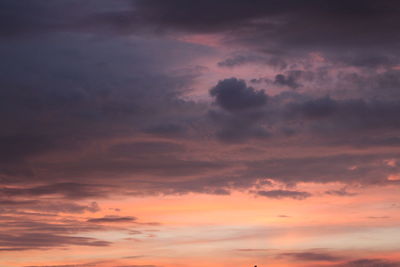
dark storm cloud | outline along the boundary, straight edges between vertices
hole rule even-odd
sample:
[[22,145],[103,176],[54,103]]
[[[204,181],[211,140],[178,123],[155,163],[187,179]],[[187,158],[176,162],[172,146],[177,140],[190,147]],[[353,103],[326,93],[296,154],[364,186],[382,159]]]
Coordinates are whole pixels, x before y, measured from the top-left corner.
[[256,192],[257,195],[269,198],[281,199],[284,198],[291,198],[301,200],[305,199],[311,196],[311,194],[307,192],[296,191],[290,190],[270,190],[268,191],[260,191]]

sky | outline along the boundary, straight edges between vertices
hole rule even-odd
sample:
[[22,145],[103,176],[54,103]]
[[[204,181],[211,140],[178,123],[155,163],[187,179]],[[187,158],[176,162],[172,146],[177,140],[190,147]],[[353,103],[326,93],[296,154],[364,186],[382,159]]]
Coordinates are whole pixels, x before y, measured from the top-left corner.
[[198,0],[0,0],[0,267],[254,267],[400,267],[400,52],[400,2],[395,0]]

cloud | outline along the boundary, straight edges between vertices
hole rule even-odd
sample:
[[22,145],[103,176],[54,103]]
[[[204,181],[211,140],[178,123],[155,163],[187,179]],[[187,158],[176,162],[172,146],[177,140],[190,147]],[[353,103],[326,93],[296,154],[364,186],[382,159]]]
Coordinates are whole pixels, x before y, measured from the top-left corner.
[[396,267],[400,266],[400,263],[396,262],[394,262],[382,259],[361,259],[352,261],[342,264],[335,265],[333,266],[342,267],[367,267]]
[[210,90],[210,95],[214,97],[217,104],[224,109],[232,112],[261,107],[267,103],[267,96],[264,91],[258,91],[251,87],[247,87],[245,81],[234,78],[230,78],[218,82],[218,84]]
[[361,154],[363,155],[341,154],[331,156],[279,158],[266,160],[246,162],[247,168],[240,175],[244,177],[259,177],[271,178],[284,183],[310,182],[325,183],[329,182],[358,183],[369,185],[383,183],[385,183],[387,178],[393,171],[393,167],[387,166],[382,160],[382,158],[391,158],[391,155]]
[[331,190],[325,191],[325,194],[336,196],[354,196],[358,194],[356,193],[349,192],[345,189],[347,188],[341,188],[343,189],[335,190]]
[[[83,246],[100,247],[111,246],[112,242],[96,238],[91,236],[92,233],[112,231],[118,231],[127,234],[141,234],[140,227],[153,227],[159,224],[154,223],[139,223],[135,217],[128,216],[124,217],[118,216],[108,216],[97,218],[91,218],[87,220],[83,220],[79,217],[69,216],[65,216],[57,214],[49,214],[44,218],[42,214],[21,212],[14,210],[1,210],[0,223],[1,227],[0,234],[0,251],[42,250],[40,249],[63,248],[73,246]],[[123,223],[135,223],[135,230],[130,226],[125,228]]]
[[53,234],[30,233],[12,234],[0,233],[0,250],[4,248],[8,250],[20,250],[43,249],[53,247],[63,247],[72,245],[83,246],[90,246],[99,247],[108,246],[112,243],[105,241],[103,241],[92,238],[84,237],[68,236]]
[[99,266],[99,264],[102,264],[106,262],[102,261],[97,261],[95,262],[86,263],[80,264],[73,264],[55,265],[37,265],[31,266],[33,265],[27,266],[23,266],[26,267],[92,267]]
[[284,74],[279,74],[275,76],[274,84],[280,86],[286,86],[290,88],[295,89],[301,86],[301,84],[297,83],[298,76],[302,75],[299,73],[292,73],[287,76],[283,75]]
[[96,263],[88,263],[86,264],[77,264],[69,265],[71,264],[63,265],[37,265],[23,266],[26,267],[93,267],[97,265]]
[[[336,148],[374,148],[400,145],[398,134],[400,103],[398,99],[399,71],[394,69],[397,59],[391,56],[397,31],[381,18],[397,22],[399,17],[393,13],[399,4],[392,2],[386,4],[352,0],[323,6],[317,1],[229,1],[205,1],[189,4],[179,0],[166,1],[119,1],[111,4],[106,1],[61,1],[51,4],[44,1],[25,1],[18,3],[6,0],[2,2],[0,35],[4,42],[0,50],[4,66],[0,74],[2,89],[0,124],[8,126],[0,136],[1,203],[8,209],[17,207],[21,212],[46,210],[53,212],[78,213],[96,211],[96,206],[76,201],[91,198],[95,200],[120,194],[140,195],[200,193],[227,194],[236,189],[251,188],[257,181],[271,177],[284,183],[311,182],[334,182],[371,184],[385,182],[388,176],[398,172],[397,167],[381,166],[380,161],[398,155],[363,151],[338,153]],[[236,77],[207,76],[187,64],[194,59],[217,55],[210,63],[223,68],[257,64],[267,69],[261,78],[267,89],[261,91],[260,83],[249,86],[244,79],[250,80],[235,69],[224,69]],[[218,35],[229,48],[229,53],[187,41],[197,33]],[[200,80],[214,85],[209,93],[214,104],[188,96]],[[236,147],[245,145],[260,152],[256,158],[248,151],[235,152]],[[278,146],[289,152],[290,157],[281,157],[275,152]],[[306,157],[291,152],[306,148],[312,150]],[[318,147],[331,151],[322,157],[314,151]],[[326,194],[347,195],[343,190],[329,190]],[[215,138],[222,142],[207,148]],[[361,31],[366,25],[372,27],[370,32]],[[369,53],[370,48],[385,54]],[[379,64],[381,71],[370,71]],[[47,51],[44,56],[33,51]],[[154,33],[158,38],[147,38]],[[329,25],[328,30],[320,25]],[[351,64],[355,69],[346,69]]]
[[65,183],[58,183],[25,188],[21,187],[7,187],[0,189],[0,195],[16,197],[16,196],[23,197],[59,195],[65,198],[72,199],[78,199],[92,197],[100,197],[108,194],[105,192],[106,188],[101,185],[96,185],[84,184],[71,182]]
[[257,195],[269,198],[281,199],[282,198],[291,198],[299,200],[302,200],[307,198],[311,196],[311,194],[307,192],[298,191],[284,190],[273,190],[265,191],[264,190],[256,192]]
[[145,129],[145,132],[150,134],[164,136],[175,136],[181,134],[185,132],[185,128],[181,125],[173,123],[161,123],[161,124],[153,126],[148,127],[150,128]]
[[[149,1],[139,0],[134,2],[135,14],[141,14],[140,19],[134,22],[153,28],[162,29],[166,32],[203,33],[219,33],[225,35],[230,43],[245,44],[254,49],[258,49],[270,54],[283,54],[296,55],[309,52],[322,51],[332,58],[339,60],[343,57],[343,51],[348,51],[351,60],[345,59],[345,63],[360,64],[376,64],[388,60],[380,60],[382,58],[395,56],[398,48],[394,45],[399,40],[394,25],[400,21],[397,15],[399,4],[393,1],[385,1],[378,4],[372,0],[365,1],[355,0],[335,2],[324,5],[317,1],[301,1],[291,0],[277,1],[273,0],[251,2],[243,1],[221,1],[217,3],[207,0],[200,3],[190,5],[180,0],[175,0],[167,4],[159,0]],[[125,19],[125,23],[133,22],[133,15],[130,19]],[[225,10],[229,4],[229,13]],[[371,30],[367,32],[362,30],[366,28]],[[114,15],[115,22],[119,16]],[[375,40],[366,42],[365,40]],[[177,6],[181,8],[172,8]]]
[[[399,23],[397,13],[400,5],[394,1],[383,2],[352,0],[321,5],[318,1],[275,0],[250,2],[239,0],[234,2],[224,0],[217,3],[209,0],[189,5],[181,0],[173,0],[167,3],[160,0],[123,0],[111,3],[107,1],[86,1],[82,4],[78,1],[60,1],[56,4],[49,4],[44,1],[25,1],[23,3],[7,0],[2,2],[2,20],[0,34],[2,38],[29,37],[51,33],[78,32],[100,33],[114,36],[138,34],[172,35],[181,34],[222,34],[230,45],[244,44],[255,50],[263,51],[267,54],[277,54],[281,56],[285,54],[297,55],[309,52],[322,51],[331,59],[357,66],[374,66],[395,64],[398,38],[395,25]],[[228,66],[245,60],[226,61],[223,65]],[[78,13],[75,8],[78,4],[80,8]],[[367,32],[362,30],[366,28],[371,29]],[[229,13],[225,10],[229,4]]]
[[[77,32],[48,33],[38,36],[33,28],[28,37],[21,36],[5,40],[0,50],[0,54],[8,68],[2,68],[0,77],[3,94],[1,101],[0,124],[9,126],[0,136],[0,144],[5,148],[0,151],[0,171],[2,187],[0,194],[18,200],[40,198],[74,199],[101,198],[139,187],[140,183],[151,184],[151,180],[143,179],[151,175],[174,176],[194,176],[222,167],[221,163],[195,159],[191,160],[184,157],[185,148],[182,142],[190,137],[190,129],[193,119],[200,117],[204,105],[182,99],[182,89],[187,87],[198,73],[194,70],[181,70],[177,73],[169,70],[180,66],[180,58],[173,56],[167,60],[164,53],[170,49],[179,51],[180,57],[185,49],[192,52],[202,48],[177,41],[152,41],[137,37],[132,38],[100,39]],[[70,1],[61,1],[66,5],[64,10],[60,2],[49,5],[42,1],[35,3],[28,1],[30,6],[39,5],[46,14],[56,7],[68,13]],[[14,20],[23,19],[24,5],[4,0],[3,5],[12,5],[17,16]],[[46,50],[46,56],[31,53],[32,49]],[[79,12],[87,13],[86,3],[82,7]],[[27,19],[37,16],[35,8]],[[126,181],[128,176],[136,179],[128,179],[136,185],[130,185]],[[156,51],[162,51],[162,59],[155,55]],[[170,141],[153,140],[161,136]],[[110,176],[115,178],[111,186],[109,182]],[[167,190],[161,187],[155,194]],[[98,150],[100,143],[104,150]],[[103,9],[101,3],[96,8]],[[55,16],[55,20],[64,18]]]
[[327,97],[315,99],[301,103],[293,103],[288,106],[288,112],[292,113],[291,116],[299,116],[309,120],[316,120],[322,126],[326,126],[331,125],[339,130],[356,130],[363,129],[368,130],[379,127],[380,129],[384,128],[393,129],[400,127],[400,121],[394,115],[400,108],[400,103],[397,101],[386,101],[357,99],[337,100]]
[[7,200],[0,199],[1,210],[6,211],[16,210],[17,211],[34,211],[50,213],[64,213],[77,214],[87,212],[95,213],[101,210],[97,202],[92,202],[87,205],[78,204],[71,201],[51,200],[37,200],[37,198],[26,200],[14,199],[16,200]]
[[138,219],[134,217],[128,217],[110,216],[104,216],[106,217],[98,218],[91,218],[87,220],[87,222],[94,223],[123,223],[134,222]]
[[119,157],[134,157],[138,154],[144,155],[149,154],[149,155],[158,154],[167,154],[185,151],[185,147],[180,144],[168,142],[135,142],[133,143],[120,143],[114,146],[110,147],[110,154]]
[[298,252],[296,253],[285,253],[279,254],[278,258],[279,257],[288,257],[294,260],[299,261],[315,261],[332,262],[336,262],[342,260],[342,258],[337,256],[332,255],[327,253],[315,252]]
[[263,90],[256,90],[253,88],[246,85],[245,81],[234,78],[220,80],[217,85],[210,89],[210,95],[215,98],[215,103],[223,110],[210,110],[208,114],[209,118],[215,123],[223,127],[217,133],[217,137],[222,141],[230,143],[240,142],[250,138],[261,138],[261,139],[269,137],[268,131],[264,128],[257,125],[263,118],[264,116],[262,109],[267,103],[268,97]]
[[243,54],[237,54],[227,58],[217,63],[218,67],[230,67],[230,68],[254,63],[259,64],[263,64],[267,65],[272,66],[278,69],[283,69],[287,67],[287,63],[284,60],[277,56],[267,56],[263,54],[259,54],[249,53],[245,54],[241,53]]

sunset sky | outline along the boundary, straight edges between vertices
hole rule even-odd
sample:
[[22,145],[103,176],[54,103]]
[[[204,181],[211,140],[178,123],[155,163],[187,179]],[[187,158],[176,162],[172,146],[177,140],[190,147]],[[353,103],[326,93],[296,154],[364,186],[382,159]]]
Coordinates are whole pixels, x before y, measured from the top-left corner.
[[400,267],[400,0],[0,0],[0,267],[254,267]]

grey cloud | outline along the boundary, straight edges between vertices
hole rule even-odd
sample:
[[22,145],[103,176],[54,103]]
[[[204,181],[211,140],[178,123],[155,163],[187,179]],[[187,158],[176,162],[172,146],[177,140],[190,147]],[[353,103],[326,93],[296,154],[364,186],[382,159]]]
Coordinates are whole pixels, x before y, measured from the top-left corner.
[[311,126],[316,132],[321,131],[325,133],[333,129],[339,132],[350,132],[381,129],[398,129],[400,126],[400,121],[396,115],[400,110],[400,102],[395,100],[393,101],[368,100],[360,99],[336,100],[328,97],[311,100],[301,103],[295,103],[288,105],[288,109],[287,114],[292,117],[298,117],[311,121]]
[[277,56],[269,56],[254,54],[237,54],[223,60],[216,64],[220,67],[234,67],[252,63],[263,64],[268,65],[274,67],[278,69],[283,69],[287,67],[287,63],[284,60]]
[[[7,1],[2,1],[0,34],[3,41],[0,50],[2,61],[0,77],[3,94],[0,100],[0,123],[4,126],[0,138],[0,173],[4,187],[0,193],[12,199],[1,199],[3,205],[33,207],[34,198],[52,197],[68,199],[98,198],[120,193],[143,194],[202,192],[214,194],[228,194],[233,188],[250,187],[257,178],[272,177],[285,182],[310,181],[324,182],[333,181],[371,183],[384,182],[386,176],[396,171],[376,163],[386,155],[366,156],[344,155],[301,158],[278,158],[249,162],[240,154],[235,161],[199,155],[190,140],[205,146],[214,136],[224,142],[215,149],[229,150],[229,146],[248,141],[250,146],[324,146],[331,150],[333,146],[351,146],[356,149],[377,146],[398,145],[399,114],[398,71],[389,69],[397,64],[395,43],[397,39],[398,4],[392,1],[332,1],[327,5],[314,1],[207,1],[189,3],[180,0],[112,1],[56,1]],[[155,41],[145,35],[125,38],[124,34],[143,32],[138,28],[148,32],[157,28],[159,37],[169,33],[217,33],[251,53],[233,54],[219,63],[219,67],[233,67],[245,64],[265,64],[279,71],[280,75],[273,89],[281,85],[299,89],[273,95],[251,87],[238,78],[221,80],[209,91],[215,102],[215,106],[183,99],[184,93],[190,89],[197,71],[172,72],[198,55],[209,54],[213,49],[160,37]],[[323,80],[328,68],[334,69],[343,65],[382,67],[384,72],[366,69],[339,75],[331,80]],[[321,69],[304,59],[309,52],[317,52],[322,58]],[[62,209],[77,212],[96,210],[90,205],[70,204]],[[327,93],[334,82],[341,84],[331,95]],[[235,175],[228,171],[235,166],[240,166]],[[56,211],[54,205],[50,203],[47,209]],[[349,170],[350,165],[358,165],[357,169]],[[112,176],[115,187],[108,185]],[[306,82],[316,82],[311,89]],[[349,95],[339,95],[343,91],[350,91]],[[141,137],[147,141],[130,141]],[[370,54],[371,49],[382,53]]]
[[137,156],[138,154],[142,155],[147,154],[160,154],[181,152],[185,151],[185,147],[183,145],[170,142],[136,142],[134,143],[124,143],[115,145],[110,148],[110,154],[119,157],[128,157]]
[[181,125],[174,123],[161,123],[161,124],[153,126],[151,126],[146,129],[145,130],[146,133],[163,136],[176,136],[185,133],[185,131],[186,129]]
[[12,249],[17,250],[39,249],[43,249],[53,247],[63,247],[71,245],[86,246],[96,246],[94,247],[108,246],[111,244],[110,242],[98,240],[93,238],[84,237],[68,236],[53,234],[30,233],[12,234],[0,233],[0,248]]
[[231,112],[261,107],[267,103],[267,96],[263,90],[258,91],[251,87],[247,87],[245,81],[234,78],[230,78],[218,82],[218,84],[210,90],[210,95],[214,97],[217,104],[223,108]]
[[9,196],[16,197],[14,196],[28,197],[37,196],[56,195],[60,195],[65,198],[72,199],[76,199],[92,197],[99,197],[107,195],[107,186],[96,184],[98,185],[85,184],[69,182],[67,183],[59,183],[43,185],[32,187],[25,188],[19,187],[7,187],[0,189],[0,195]]
[[234,114],[221,112],[212,110],[208,114],[208,115],[212,122],[216,124],[219,129],[216,134],[218,139],[226,143],[238,143],[243,142],[249,139],[265,139],[271,136],[267,129],[260,124],[265,115],[261,112],[257,111],[239,112],[235,112]]
[[336,262],[342,260],[342,257],[335,256],[328,253],[316,252],[295,252],[291,253],[285,253],[279,254],[279,257],[288,257],[298,261],[319,261],[332,262]]
[[274,84],[280,86],[285,86],[295,89],[301,86],[297,81],[299,75],[289,74],[291,75],[286,76],[282,74],[279,74],[275,76]]
[[[397,54],[397,44],[399,40],[395,25],[399,24],[398,14],[400,6],[397,2],[388,0],[378,2],[370,0],[331,1],[327,5],[315,0],[307,1],[289,0],[247,1],[243,0],[229,1],[205,1],[189,4],[181,0],[164,1],[156,0],[125,0],[109,2],[105,1],[60,1],[50,4],[45,1],[28,1],[18,2],[7,0],[2,2],[2,21],[0,31],[1,36],[5,38],[59,32],[78,32],[105,33],[109,35],[143,34],[194,33],[218,33],[226,35],[231,42],[244,44],[270,54],[303,54],[309,52],[322,51],[332,58],[358,66],[389,64],[387,58]],[[248,61],[245,59],[225,60],[221,65],[228,66]],[[343,50],[350,51],[350,55],[343,59]],[[229,5],[229,12],[225,9]],[[370,31],[363,31],[366,27]]]
[[37,265],[23,266],[26,267],[93,267],[97,265],[94,263],[89,263],[87,264],[78,264],[68,265],[70,264],[66,265]]
[[34,250],[57,248],[62,248],[70,246],[92,246],[96,247],[109,246],[113,243],[106,241],[86,236],[82,236],[88,233],[102,231],[102,232],[115,230],[122,231],[129,233],[133,231],[132,227],[126,228],[118,224],[118,227],[112,223],[135,222],[135,227],[141,227],[141,225],[148,227],[157,225],[155,224],[136,222],[136,218],[132,217],[102,217],[97,221],[84,221],[70,217],[54,215],[50,217],[46,217],[45,223],[42,216],[31,213],[21,213],[14,210],[2,211],[3,216],[0,216],[0,250],[9,251]]
[[354,196],[358,194],[356,193],[349,192],[344,188],[337,190],[329,190],[324,192],[329,195],[340,196]]
[[257,195],[269,198],[281,199],[282,198],[291,198],[301,200],[311,197],[311,194],[307,192],[298,191],[286,190],[273,190],[265,191],[264,190],[256,192]]
[[1,210],[4,212],[11,211],[35,211],[51,213],[72,213],[70,214],[89,212],[94,213],[100,211],[101,209],[97,202],[93,202],[87,205],[78,204],[70,201],[70,200],[66,201],[54,200],[46,200],[42,201],[37,199],[37,197],[29,200],[20,200],[14,196],[10,199],[14,200],[8,200],[0,199]]
[[[5,40],[0,49],[0,54],[3,59],[0,74],[2,97],[0,101],[0,124],[7,125],[0,135],[1,157],[0,173],[4,187],[0,193],[17,198],[47,196],[72,199],[105,197],[119,190],[93,177],[101,172],[100,180],[107,179],[114,174],[118,177],[134,173],[136,177],[151,173],[167,174],[167,176],[196,174],[220,166],[216,163],[192,160],[183,160],[176,156],[171,159],[166,151],[172,149],[173,144],[132,144],[128,141],[116,144],[115,140],[131,139],[136,136],[160,135],[172,139],[180,129],[167,123],[178,121],[184,129],[194,117],[198,118],[201,110],[194,102],[181,99],[182,92],[196,75],[196,71],[186,70],[175,73],[168,71],[182,59],[171,55],[169,60],[166,51],[178,49],[180,56],[192,56],[190,52],[197,51],[200,46],[186,44],[176,41],[153,41],[140,38],[117,38],[112,40],[78,33],[62,33],[44,36],[33,36],[23,42],[19,39]],[[177,153],[183,152],[184,148],[175,140]],[[99,143],[105,144],[105,151],[99,151]],[[40,5],[47,5],[47,1],[38,1]],[[58,7],[59,1],[48,8]],[[123,181],[116,181],[116,187],[120,186]],[[190,138],[181,133],[179,138]],[[23,8],[22,4],[12,4]],[[33,1],[26,1],[33,5]]]
[[[262,91],[257,91],[251,87],[247,87],[244,81],[233,78],[221,81],[211,89],[211,95],[215,97],[215,101],[223,110],[211,110],[208,115],[215,122],[223,128],[216,134],[222,141],[239,142],[244,140],[278,136],[288,132],[292,136],[298,132],[305,131],[309,134],[326,138],[326,143],[350,145],[360,148],[367,145],[374,146],[383,146],[397,143],[396,131],[388,136],[391,131],[395,131],[400,127],[400,122],[396,115],[400,109],[400,102],[395,99],[353,98],[334,98],[329,96],[317,97],[303,93],[291,93],[286,91],[270,97]],[[373,137],[374,141],[369,134],[377,131],[381,131],[386,130],[386,136]],[[355,135],[360,132],[364,135]]]
[[[203,1],[199,3],[189,5],[182,0],[175,0],[167,4],[161,0],[147,1],[139,0],[134,2],[137,14],[142,14],[142,20],[149,25],[169,31],[177,31],[193,33],[222,33],[229,36],[228,40],[238,42],[271,54],[284,53],[291,55],[303,54],[308,52],[323,51],[332,58],[340,59],[343,55],[343,51],[348,51],[358,59],[354,60],[354,64],[375,64],[376,59],[368,59],[369,55],[376,54],[375,58],[382,58],[391,54],[396,54],[398,39],[395,25],[399,23],[398,15],[400,6],[396,1],[382,1],[378,4],[374,1],[362,1],[358,0],[344,1],[332,1],[323,4],[319,1],[305,1],[291,0],[277,1],[273,0],[267,1],[220,1],[216,3],[212,1]],[[222,65],[233,65],[229,60]],[[229,4],[229,13],[225,10]],[[369,28],[367,32],[362,29]]]
[[300,104],[295,103],[290,107],[294,116],[298,114],[308,119],[314,119],[325,118],[332,115],[337,111],[340,110],[337,106],[338,104],[337,102],[329,97],[324,97],[326,98],[321,98],[304,102]]
[[352,261],[342,264],[334,265],[336,267],[396,267],[400,266],[400,263],[382,259],[361,259]]
[[246,85],[245,81],[234,78],[230,78],[218,82],[218,84],[210,90],[210,95],[214,97],[217,105],[221,107],[223,111],[216,111],[212,110],[208,113],[209,119],[224,127],[216,133],[219,139],[226,142],[239,142],[251,138],[265,138],[269,137],[268,131],[263,127],[257,125],[264,116],[262,109],[267,103],[268,97],[263,90],[256,90],[253,88]]
[[386,183],[389,175],[397,171],[397,167],[394,169],[383,162],[381,158],[397,158],[396,154],[377,155],[377,154],[354,155],[348,154],[314,157],[284,158],[247,162],[247,168],[239,175],[244,177],[271,178],[287,184],[301,182],[316,182],[321,183],[336,182],[370,184],[375,184]]
[[134,217],[128,217],[110,216],[104,216],[106,217],[96,218],[91,218],[87,220],[87,222],[94,223],[121,223],[134,222],[138,219]]

